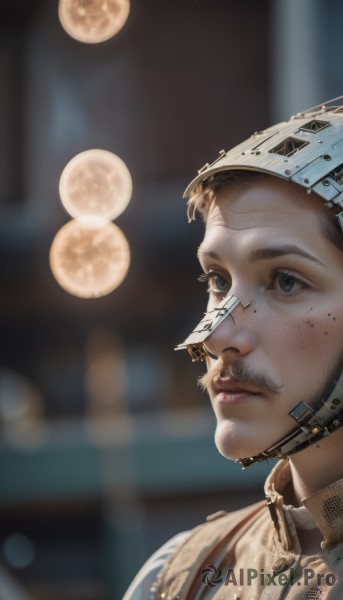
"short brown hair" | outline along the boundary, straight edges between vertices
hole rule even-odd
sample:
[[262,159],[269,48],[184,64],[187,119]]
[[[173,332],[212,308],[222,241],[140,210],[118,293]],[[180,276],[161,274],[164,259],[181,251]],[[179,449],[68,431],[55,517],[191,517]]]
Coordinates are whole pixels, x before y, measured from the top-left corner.
[[[257,171],[232,170],[234,171],[225,171],[216,173],[210,178],[199,184],[192,193],[187,205],[187,214],[189,222],[195,219],[197,211],[201,214],[204,221],[206,221],[211,205],[215,200],[218,192],[228,184],[235,183],[243,186],[255,179],[261,179],[271,176]],[[327,212],[327,218],[321,218],[321,227],[323,235],[341,251],[343,252],[343,236],[341,228],[336,216],[340,212],[338,207],[332,206]]]

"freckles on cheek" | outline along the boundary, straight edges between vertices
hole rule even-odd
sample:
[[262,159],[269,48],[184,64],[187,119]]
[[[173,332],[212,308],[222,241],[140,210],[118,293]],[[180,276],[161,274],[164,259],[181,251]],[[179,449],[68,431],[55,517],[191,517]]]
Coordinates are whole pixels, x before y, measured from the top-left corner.
[[314,343],[314,339],[318,336],[318,330],[313,319],[309,319],[306,315],[304,317],[296,319],[290,326],[289,322],[287,329],[287,337],[285,340],[286,345],[287,345],[291,352],[299,350],[308,350],[313,343]]
[[294,327],[295,335],[296,340],[304,350],[313,349],[316,353],[318,350],[318,344],[337,333],[338,329],[342,328],[343,323],[339,324],[334,312],[327,312],[324,314],[316,314],[314,310],[312,309],[307,311],[305,315],[300,320],[300,317]]
[[336,339],[338,334],[341,340],[341,332],[343,328],[343,319],[341,315],[336,315],[335,311],[328,311],[325,316],[324,335],[326,339],[331,336],[333,340]]
[[308,351],[313,344],[314,340],[318,334],[313,321],[307,318],[303,318],[298,320],[296,325],[293,328],[293,349],[300,349],[303,351]]

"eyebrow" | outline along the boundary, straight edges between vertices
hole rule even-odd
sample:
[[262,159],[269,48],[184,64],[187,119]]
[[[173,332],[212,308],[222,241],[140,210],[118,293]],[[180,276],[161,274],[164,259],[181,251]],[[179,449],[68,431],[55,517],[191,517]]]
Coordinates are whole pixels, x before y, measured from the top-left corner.
[[[254,263],[260,260],[268,260],[287,255],[297,255],[317,263],[323,266],[323,264],[315,257],[311,254],[295,245],[291,244],[284,244],[286,245],[260,248],[252,250],[248,258],[250,263]],[[208,251],[200,246],[198,250],[198,256],[205,256],[216,260],[220,260],[220,256],[216,253],[212,251]]]
[[253,263],[259,260],[269,260],[278,257],[288,255],[297,255],[317,263],[323,266],[323,264],[315,257],[311,254],[295,245],[291,244],[284,244],[286,245],[261,248],[251,251],[249,258],[249,262]]

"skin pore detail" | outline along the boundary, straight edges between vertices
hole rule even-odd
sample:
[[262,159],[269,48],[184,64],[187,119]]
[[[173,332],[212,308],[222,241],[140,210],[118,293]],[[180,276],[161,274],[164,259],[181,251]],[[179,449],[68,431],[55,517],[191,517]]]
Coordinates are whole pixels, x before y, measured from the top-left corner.
[[[244,186],[229,184],[219,192],[209,211],[204,240],[197,253],[208,284],[208,307],[213,307],[229,293],[238,297],[244,307],[251,302],[251,309],[236,308],[233,319],[224,319],[203,344],[212,356],[206,360],[209,373],[219,364],[224,374],[221,383],[208,376],[206,384],[217,421],[215,439],[219,452],[231,459],[258,454],[294,429],[294,421],[287,414],[302,400],[313,406],[323,397],[342,366],[343,284],[342,279],[343,253],[324,236],[321,224],[328,210],[314,193],[309,198],[305,191],[295,185],[270,177]],[[318,448],[314,445],[290,457],[294,484],[293,498],[297,501],[343,474],[343,466],[332,461],[332,444],[337,444],[337,451],[343,440],[341,429],[320,442],[320,461],[317,461]],[[278,390],[245,381],[238,383],[225,373],[224,367],[232,365],[238,360],[247,371],[274,382]],[[319,478],[315,472],[319,463],[323,471]]]

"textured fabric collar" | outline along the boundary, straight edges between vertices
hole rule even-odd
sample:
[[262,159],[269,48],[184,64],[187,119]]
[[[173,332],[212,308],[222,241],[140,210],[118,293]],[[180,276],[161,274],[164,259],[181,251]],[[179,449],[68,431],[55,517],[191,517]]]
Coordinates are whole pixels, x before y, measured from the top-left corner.
[[[343,479],[341,479],[302,500],[302,503],[309,513],[307,517],[302,511],[301,517],[309,525],[312,517],[323,536],[322,548],[325,549],[332,547],[343,541]],[[296,518],[292,517],[292,511],[286,509],[284,505],[283,495],[287,487],[291,482],[292,477],[289,462],[282,460],[273,468],[266,481],[265,486],[265,493],[271,516],[279,535],[280,542],[287,547],[294,544],[294,526],[302,528],[301,524],[296,522]],[[312,528],[309,526],[304,528]]]

